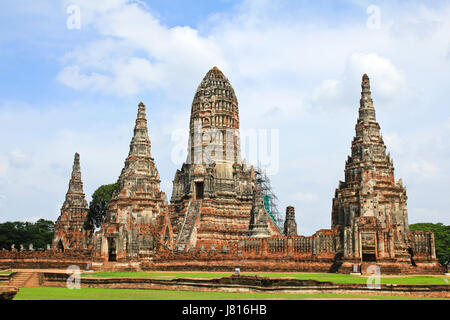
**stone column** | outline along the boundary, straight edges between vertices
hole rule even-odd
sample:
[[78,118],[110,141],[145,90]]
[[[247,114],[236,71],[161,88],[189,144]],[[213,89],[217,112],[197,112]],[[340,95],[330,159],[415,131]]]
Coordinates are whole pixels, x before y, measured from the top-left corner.
[[343,253],[344,257],[348,257],[349,253],[347,240],[348,238],[347,230],[348,229],[344,228],[343,233]]
[[430,246],[431,251],[430,249],[431,258],[433,259],[436,259],[435,244],[434,233],[431,233],[430,236],[430,242],[429,240]]
[[384,233],[381,231],[376,233],[377,239],[377,258],[385,258],[384,243]]
[[394,253],[394,239],[392,229],[390,229],[388,234],[389,248],[389,256],[390,258],[394,258],[395,254]]
[[359,226],[355,225],[353,237],[354,239],[354,255],[356,258],[360,258],[361,257],[360,248],[360,236],[359,232],[358,227]]

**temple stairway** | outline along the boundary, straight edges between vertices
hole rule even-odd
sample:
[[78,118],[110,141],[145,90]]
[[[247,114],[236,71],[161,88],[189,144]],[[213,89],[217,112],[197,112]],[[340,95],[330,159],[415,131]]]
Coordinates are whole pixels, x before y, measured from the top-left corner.
[[9,282],[10,287],[11,286],[18,287],[23,287],[27,286],[31,279],[35,273],[33,272],[25,271],[23,272],[17,272],[14,274],[12,276]]
[[185,218],[178,237],[177,242],[176,249],[179,251],[184,251],[189,248],[189,244],[190,244],[193,232],[197,218],[201,210],[201,201],[191,201],[186,211]]

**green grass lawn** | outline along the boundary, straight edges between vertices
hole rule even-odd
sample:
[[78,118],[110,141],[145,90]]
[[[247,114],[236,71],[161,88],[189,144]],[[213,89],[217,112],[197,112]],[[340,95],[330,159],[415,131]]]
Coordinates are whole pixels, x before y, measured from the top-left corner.
[[33,288],[21,288],[15,298],[15,300],[245,300],[284,299],[294,300],[309,299],[387,299],[391,300],[428,299],[433,300],[436,298],[418,298],[397,296],[362,295],[358,294],[298,294],[276,293],[240,293],[218,292],[203,292],[181,291],[159,290],[143,290],[121,289],[87,288],[73,289],[54,287],[35,287]]
[[[83,273],[81,277],[97,277],[120,278],[153,278],[162,279],[185,278],[218,278],[232,275],[234,273],[184,272],[97,272],[93,273]],[[366,276],[351,275],[347,274],[326,274],[304,273],[240,273],[243,275],[256,275],[268,277],[284,278],[287,277],[301,279],[309,279],[321,281],[330,281],[336,283],[366,283],[368,277]],[[381,275],[381,283],[390,284],[419,284],[448,285],[450,281],[450,277],[440,276],[403,276],[399,277],[385,276]],[[446,278],[449,282],[445,281]]]

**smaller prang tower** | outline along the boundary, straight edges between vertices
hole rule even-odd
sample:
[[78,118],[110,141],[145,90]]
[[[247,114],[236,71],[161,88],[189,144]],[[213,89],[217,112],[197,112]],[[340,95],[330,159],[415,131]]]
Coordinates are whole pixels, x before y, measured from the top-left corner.
[[345,181],[340,183],[335,192],[332,209],[332,228],[339,233],[340,247],[344,257],[360,258],[364,261],[376,261],[387,258],[399,260],[410,260],[408,249],[409,245],[407,235],[409,231],[408,225],[406,188],[402,185],[402,180],[395,181],[393,161],[386,152],[386,147],[380,132],[380,126],[376,120],[371,94],[369,77],[365,73],[362,78],[362,90],[359,111],[359,115],[355,129],[356,133],[351,146],[351,154],[348,158],[345,165]]
[[54,229],[54,235],[52,243],[52,248],[59,251],[72,250],[79,251],[88,249],[89,240],[91,236],[91,231],[84,230],[84,226],[88,212],[88,205],[83,192],[83,184],[81,179],[80,158],[79,154],[75,153],[72,173],[66,197],[61,209],[61,214],[57,220]]
[[109,261],[127,261],[140,259],[151,258],[163,241],[170,248],[170,228],[165,221],[163,212],[167,210],[167,199],[165,193],[160,190],[160,177],[154,159],[151,154],[151,146],[148,131],[146,115],[146,107],[141,101],[138,106],[138,111],[134,129],[134,134],[130,144],[129,153],[117,182],[118,187],[109,203],[105,219],[99,231],[95,236],[94,255],[98,260]]

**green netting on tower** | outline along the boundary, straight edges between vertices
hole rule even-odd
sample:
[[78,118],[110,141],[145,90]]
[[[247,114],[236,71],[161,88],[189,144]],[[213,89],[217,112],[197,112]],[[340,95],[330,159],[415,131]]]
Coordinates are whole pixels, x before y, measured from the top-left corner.
[[264,195],[264,206],[267,212],[271,217],[274,221],[276,224],[277,222],[275,218],[271,212],[270,209],[270,199],[268,195]]

